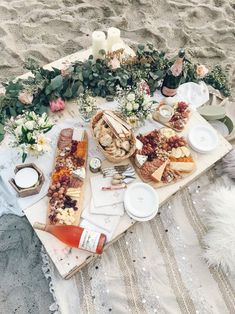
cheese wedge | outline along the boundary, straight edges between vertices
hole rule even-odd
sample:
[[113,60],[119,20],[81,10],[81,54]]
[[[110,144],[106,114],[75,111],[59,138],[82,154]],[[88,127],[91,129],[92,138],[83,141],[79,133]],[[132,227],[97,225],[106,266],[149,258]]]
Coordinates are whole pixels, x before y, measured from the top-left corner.
[[86,176],[86,171],[84,167],[79,168],[77,169],[72,172],[72,175],[78,178],[82,181],[84,181]]
[[141,168],[146,161],[147,161],[148,157],[146,155],[142,155],[136,154],[135,157],[135,163],[138,168]]
[[152,180],[158,182],[160,182],[164,171],[166,167],[167,163],[168,165],[168,160],[167,160],[156,170],[155,171],[151,176]]
[[170,162],[170,168],[173,170],[179,171],[180,172],[189,173],[193,171],[195,167],[195,163],[193,162]]

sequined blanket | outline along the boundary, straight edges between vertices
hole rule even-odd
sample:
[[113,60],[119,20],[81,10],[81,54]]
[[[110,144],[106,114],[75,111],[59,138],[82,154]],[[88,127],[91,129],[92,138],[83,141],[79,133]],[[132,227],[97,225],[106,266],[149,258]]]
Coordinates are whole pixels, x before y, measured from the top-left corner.
[[235,279],[220,269],[209,267],[202,257],[203,244],[202,240],[207,231],[207,227],[202,215],[207,209],[205,205],[206,193],[210,188],[223,185],[229,185],[233,183],[226,177],[217,177],[214,170],[210,170],[187,188],[173,196],[168,203],[161,207],[157,216],[149,222],[136,224],[120,239],[104,252],[102,256],[84,268],[69,280],[62,279],[44,253],[44,270],[51,279],[51,287],[56,300],[54,307],[56,311],[58,304],[61,314],[112,313],[118,314],[127,313],[139,314],[150,313],[210,313],[216,314],[235,313]]

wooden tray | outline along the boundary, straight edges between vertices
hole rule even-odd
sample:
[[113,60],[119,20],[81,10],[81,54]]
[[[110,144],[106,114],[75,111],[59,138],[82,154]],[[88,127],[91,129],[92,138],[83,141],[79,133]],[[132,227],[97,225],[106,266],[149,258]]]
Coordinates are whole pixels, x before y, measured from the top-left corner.
[[[159,118],[155,117],[153,117],[154,120],[158,122],[159,122],[167,127],[171,128],[177,132],[182,132],[185,128],[188,123],[189,120],[192,113],[192,110],[189,108],[188,107],[189,113],[187,120],[186,118],[186,123],[184,123],[184,125],[183,129],[180,130],[172,126],[171,123],[167,122],[162,122]],[[156,109],[157,112],[160,107],[161,106],[165,104],[161,102]],[[175,110],[174,111],[175,113]]]
[[[80,222],[80,219],[83,207],[84,195],[85,192],[86,178],[80,187],[77,189],[80,190],[80,195],[79,199],[71,197],[73,200],[77,200],[77,205],[79,209],[79,210],[76,211],[75,218],[73,225],[78,226]],[[51,224],[49,217],[50,213],[50,207],[48,204],[47,213],[47,217],[46,222],[47,224]],[[82,141],[87,141],[88,144],[88,137],[88,136],[86,131],[82,131],[84,132]],[[85,162],[84,166],[86,169],[87,163],[88,149],[88,145],[87,146],[85,158]],[[55,166],[56,159],[58,155],[58,148],[56,152],[54,166]]]
[[[141,180],[142,181],[149,184],[155,188],[158,188],[166,186],[175,184],[182,180],[182,179],[187,177],[191,175],[195,172],[196,168],[196,163],[195,158],[196,160],[196,155],[192,152],[189,146],[186,147],[190,149],[192,158],[193,158],[194,168],[191,172],[187,173],[180,173],[182,177],[169,183],[157,182],[152,181],[154,180],[144,178],[141,174],[140,169],[141,168],[138,168],[135,162],[134,157],[131,157],[130,159],[133,165]],[[149,131],[146,135],[150,133]]]

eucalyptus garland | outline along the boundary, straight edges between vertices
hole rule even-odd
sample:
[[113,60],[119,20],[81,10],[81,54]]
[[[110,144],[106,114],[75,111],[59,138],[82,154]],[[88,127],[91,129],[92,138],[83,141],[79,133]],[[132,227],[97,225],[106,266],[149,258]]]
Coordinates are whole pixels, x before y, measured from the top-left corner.
[[[5,94],[0,96],[0,142],[4,137],[4,124],[7,118],[16,116],[24,111],[33,111],[39,115],[47,111],[50,102],[59,98],[66,100],[75,98],[82,94],[88,90],[95,96],[108,97],[114,97],[118,86],[124,89],[131,85],[134,89],[140,80],[145,80],[149,86],[152,93],[160,86],[161,82],[165,75],[168,68],[172,65],[173,61],[167,58],[164,53],[155,49],[152,44],[143,45],[139,44],[136,49],[135,63],[124,63],[114,70],[110,66],[108,58],[93,60],[92,54],[85,62],[77,61],[70,65],[68,69],[62,70],[55,68],[51,70],[47,70],[39,66],[34,60],[30,59],[25,63],[25,68],[32,72],[34,76],[31,76],[24,80],[20,79],[10,81],[4,84],[5,90]],[[196,82],[202,80],[219,90],[226,96],[230,96],[230,91],[227,78],[220,66],[216,66],[203,78],[198,77],[197,72],[197,64],[192,63],[186,59],[182,83],[187,82]]]

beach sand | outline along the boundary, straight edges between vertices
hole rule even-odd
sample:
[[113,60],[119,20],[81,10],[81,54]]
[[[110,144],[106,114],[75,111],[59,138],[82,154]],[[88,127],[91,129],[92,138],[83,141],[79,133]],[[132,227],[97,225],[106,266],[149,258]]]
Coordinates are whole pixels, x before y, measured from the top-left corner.
[[[108,27],[113,26],[120,28],[122,33],[122,37],[128,39],[127,43],[151,42],[160,49],[171,54],[176,54],[179,47],[185,47],[188,54],[197,62],[211,66],[218,63],[222,64],[227,70],[232,86],[232,99],[235,100],[235,0],[132,0],[89,0],[47,0],[0,0],[0,82],[24,73],[23,64],[28,57],[33,57],[42,65],[50,62],[89,46],[91,42],[90,37],[93,30],[107,30]],[[53,302],[48,286],[41,269],[40,244],[29,223],[24,219],[9,215],[0,218],[0,313],[9,314],[16,313],[24,314],[28,313],[39,314],[49,313],[49,305]]]

